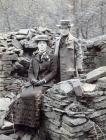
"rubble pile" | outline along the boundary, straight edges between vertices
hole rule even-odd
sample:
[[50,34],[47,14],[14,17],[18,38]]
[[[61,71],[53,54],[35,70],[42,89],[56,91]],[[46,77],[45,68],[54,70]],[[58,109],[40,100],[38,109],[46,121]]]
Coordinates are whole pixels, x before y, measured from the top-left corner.
[[[104,85],[106,84],[106,78],[104,77],[98,80],[95,84],[83,83],[82,82],[83,96],[81,97],[76,96],[75,92],[73,89],[72,84],[72,80],[70,80],[58,83],[58,84],[53,86],[52,88],[48,90],[44,97],[44,106],[45,122],[45,126],[48,134],[52,140],[86,140],[94,140],[99,139],[97,140],[105,139],[106,137],[106,93],[106,89]],[[101,85],[102,82],[102,87]]]
[[[8,39],[6,40],[0,40],[0,96],[3,96],[8,93],[6,92],[11,90],[8,88],[15,82],[16,84],[15,80],[17,80],[11,76],[11,73],[13,69],[14,64],[18,59],[19,55],[18,57],[18,53],[22,52],[21,51],[20,49],[16,49],[13,45],[12,47],[12,40]],[[14,88],[14,92],[17,86],[17,83],[15,87]],[[4,46],[3,44],[4,42]]]

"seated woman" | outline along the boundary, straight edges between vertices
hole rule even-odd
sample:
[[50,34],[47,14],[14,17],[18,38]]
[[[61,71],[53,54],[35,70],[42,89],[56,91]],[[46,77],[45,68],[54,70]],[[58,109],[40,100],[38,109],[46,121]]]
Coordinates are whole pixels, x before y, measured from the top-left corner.
[[[38,129],[40,122],[41,103],[41,99],[42,95],[48,88],[52,86],[55,81],[55,77],[57,72],[57,61],[56,57],[52,54],[50,52],[50,47],[48,46],[49,42],[48,37],[45,35],[38,35],[37,37],[36,35],[36,40],[35,40],[37,44],[38,50],[39,51],[35,52],[30,63],[29,72],[28,70],[29,77],[29,81],[30,81],[28,85],[26,85],[26,87],[21,94],[20,98],[19,98],[11,105],[9,114],[13,114],[13,121],[16,127],[14,127],[19,129],[22,128],[26,128],[35,130]],[[8,114],[8,121],[10,117]]]

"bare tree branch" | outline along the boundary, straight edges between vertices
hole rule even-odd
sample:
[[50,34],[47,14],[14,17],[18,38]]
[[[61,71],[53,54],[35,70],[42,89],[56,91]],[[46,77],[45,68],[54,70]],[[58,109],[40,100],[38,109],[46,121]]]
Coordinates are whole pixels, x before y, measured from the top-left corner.
[[2,0],[0,0],[0,2],[3,12],[4,12],[7,23],[8,27],[8,30],[11,31],[11,28],[9,18],[7,10],[7,8],[5,8],[2,2]]

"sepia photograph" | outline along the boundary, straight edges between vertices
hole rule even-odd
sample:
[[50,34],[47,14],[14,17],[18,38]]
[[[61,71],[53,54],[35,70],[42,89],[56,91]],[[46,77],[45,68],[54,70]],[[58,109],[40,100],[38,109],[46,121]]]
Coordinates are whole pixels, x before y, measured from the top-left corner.
[[106,140],[106,0],[0,0],[0,140]]

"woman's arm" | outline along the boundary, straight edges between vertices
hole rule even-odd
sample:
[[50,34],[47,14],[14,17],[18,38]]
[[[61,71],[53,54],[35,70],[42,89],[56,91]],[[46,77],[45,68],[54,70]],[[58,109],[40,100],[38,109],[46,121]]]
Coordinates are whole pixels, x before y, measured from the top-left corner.
[[30,63],[30,64],[28,72],[28,77],[30,81],[33,79],[35,79],[33,72],[33,58]]
[[57,73],[57,57],[53,55],[51,59],[50,70],[50,71],[44,78],[46,82],[46,83],[53,79],[56,75]]

